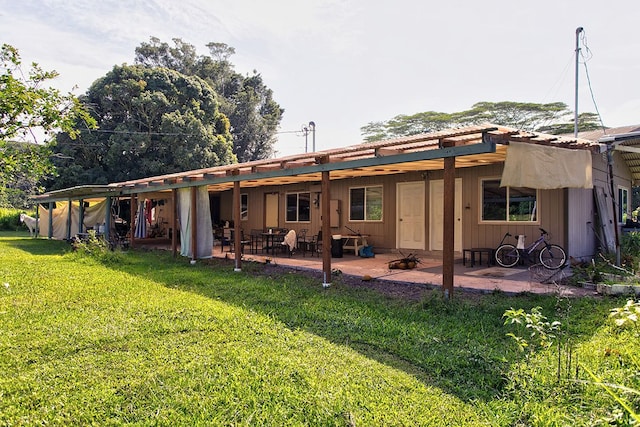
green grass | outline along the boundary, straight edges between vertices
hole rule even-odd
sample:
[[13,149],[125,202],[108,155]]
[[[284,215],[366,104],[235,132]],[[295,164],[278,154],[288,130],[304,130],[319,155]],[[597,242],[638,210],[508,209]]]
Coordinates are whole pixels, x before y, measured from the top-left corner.
[[[67,243],[28,238],[14,233],[1,233],[0,244],[0,425],[314,425],[330,426],[431,425],[507,426],[516,425],[590,425],[607,418],[625,421],[617,403],[583,371],[557,382],[554,352],[519,354],[501,318],[506,309],[541,306],[547,317],[564,321],[575,358],[606,381],[638,389],[638,327],[618,329],[607,319],[610,308],[624,305],[624,300],[587,298],[559,304],[554,296],[461,295],[447,303],[436,290],[420,303],[395,300],[365,289],[336,283],[325,291],[318,281],[295,273],[272,273],[269,266],[246,264],[240,274],[224,261],[200,262],[194,266],[161,251],[133,251],[95,259],[70,252]],[[620,390],[622,396],[638,408],[638,396]]]

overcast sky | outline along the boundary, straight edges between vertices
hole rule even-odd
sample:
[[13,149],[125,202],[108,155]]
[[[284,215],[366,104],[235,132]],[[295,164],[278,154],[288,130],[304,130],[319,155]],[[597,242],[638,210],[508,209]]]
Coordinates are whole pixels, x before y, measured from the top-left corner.
[[[193,0],[0,0],[0,41],[17,47],[26,63],[34,61],[61,74],[54,85],[78,95],[117,64],[133,63],[135,47],[155,36],[168,43],[175,37],[194,45],[199,54],[208,54],[207,42],[223,42],[237,50],[231,59],[239,73],[258,71],[285,111],[276,148],[279,156],[305,152],[305,139],[299,129],[313,120],[316,124],[316,150],[320,150],[361,143],[360,128],[370,122],[388,120],[396,115],[430,111],[454,112],[464,110],[481,101],[564,102],[574,109],[576,27],[584,27],[582,52],[592,54],[586,64],[596,104],[607,127],[640,124],[640,38],[638,34],[640,0],[527,1],[505,0],[449,0],[445,2],[407,0]],[[580,65],[578,110],[595,112],[584,65]],[[312,149],[312,135],[308,135],[308,152]]]

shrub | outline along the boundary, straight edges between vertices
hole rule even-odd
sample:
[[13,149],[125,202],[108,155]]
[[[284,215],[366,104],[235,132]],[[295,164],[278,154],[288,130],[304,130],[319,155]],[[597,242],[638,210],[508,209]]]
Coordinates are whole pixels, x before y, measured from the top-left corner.
[[92,258],[105,264],[120,263],[123,261],[122,251],[117,250],[113,250],[110,245],[102,236],[98,236],[95,230],[88,230],[88,237],[84,239],[75,238],[72,243],[73,250],[79,258],[86,257]]
[[17,209],[7,208],[0,208],[0,230],[5,231],[14,231],[21,230],[25,227],[20,223],[19,219],[21,211]]

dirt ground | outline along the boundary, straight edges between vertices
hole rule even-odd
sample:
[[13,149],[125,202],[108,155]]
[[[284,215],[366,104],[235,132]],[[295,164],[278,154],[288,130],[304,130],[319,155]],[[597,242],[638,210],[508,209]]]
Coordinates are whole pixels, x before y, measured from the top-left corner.
[[[334,272],[332,280],[332,286],[345,286],[362,289],[370,289],[390,298],[401,299],[414,302],[422,300],[433,288],[426,285],[416,283],[398,282],[387,280],[363,280],[362,276],[357,276],[346,274],[339,272]],[[250,268],[245,270],[257,275],[275,277],[288,274],[292,272],[312,278],[317,279],[320,284],[322,281],[322,273],[314,270],[292,268],[287,266],[268,264],[260,264],[256,263]],[[234,261],[228,260],[218,259],[214,261],[232,265]]]

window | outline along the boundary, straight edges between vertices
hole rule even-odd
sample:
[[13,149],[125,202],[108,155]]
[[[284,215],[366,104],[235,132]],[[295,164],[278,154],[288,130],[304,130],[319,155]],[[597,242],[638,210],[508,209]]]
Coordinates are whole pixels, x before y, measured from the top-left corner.
[[305,192],[303,193],[289,193],[286,197],[286,222],[310,222],[310,192]]
[[628,189],[623,187],[618,187],[618,219],[619,223],[625,224],[627,220],[628,214]]
[[370,187],[350,188],[349,221],[382,221],[383,191],[382,186],[374,186]]
[[241,221],[249,220],[248,219],[248,194],[244,193],[245,194],[241,194],[241,203],[240,201],[241,207]]
[[537,190],[528,188],[518,187],[500,187],[500,179],[482,180],[482,221],[532,222],[537,222]]

